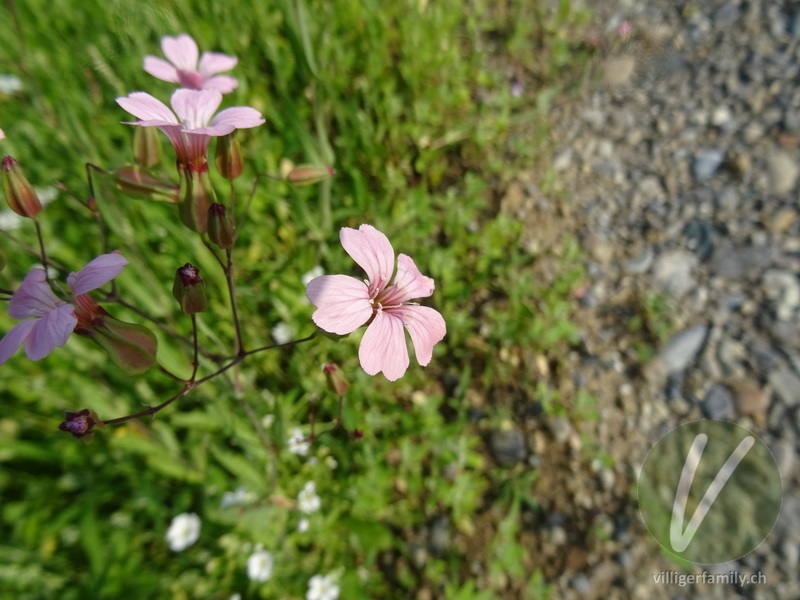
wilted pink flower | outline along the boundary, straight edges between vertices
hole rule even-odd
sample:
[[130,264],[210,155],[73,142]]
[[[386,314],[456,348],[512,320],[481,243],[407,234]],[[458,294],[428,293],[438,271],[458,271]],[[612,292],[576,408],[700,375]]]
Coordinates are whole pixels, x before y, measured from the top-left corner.
[[207,154],[210,138],[229,134],[237,129],[255,127],[264,123],[264,119],[258,111],[250,107],[233,107],[225,109],[214,115],[222,99],[222,93],[216,89],[193,90],[187,89],[178,89],[173,94],[170,101],[174,113],[164,104],[149,94],[142,92],[134,92],[125,97],[120,97],[115,100],[124,109],[141,120],[124,123],[144,127],[156,127],[166,134],[175,148],[179,166],[184,169],[199,172],[207,171]]
[[72,273],[67,277],[67,282],[75,298],[75,304],[62,301],[55,295],[47,282],[45,271],[40,268],[32,269],[27,275],[8,303],[8,315],[16,319],[27,319],[14,326],[0,342],[0,364],[5,363],[24,342],[26,354],[30,360],[39,360],[50,354],[54,348],[63,346],[78,324],[79,319],[76,313],[76,306],[82,305],[87,293],[103,285],[116,277],[129,262],[120,254],[115,252],[102,255],[92,260],[79,273]]
[[178,84],[183,88],[196,89],[216,89],[224,94],[233,91],[238,85],[237,79],[230,76],[223,76],[215,74],[233,69],[239,60],[235,57],[215,52],[204,52],[200,58],[198,67],[198,47],[193,38],[185,33],[174,37],[166,36],[162,37],[162,50],[168,61],[149,55],[145,56],[143,65],[145,71],[159,79]]
[[366,282],[344,275],[325,275],[314,279],[307,285],[307,296],[317,309],[312,316],[315,323],[325,331],[341,335],[349,334],[365,324],[369,324],[360,344],[359,357],[362,368],[372,376],[382,371],[388,380],[393,381],[402,376],[408,368],[409,358],[403,327],[409,331],[418,363],[424,366],[430,362],[434,345],[446,335],[445,321],[437,311],[408,300],[431,296],[434,290],[434,280],[421,274],[411,258],[403,254],[398,256],[394,281],[389,285],[394,269],[394,250],[385,235],[369,225],[361,225],[358,230],[343,227],[340,231],[340,240],[347,253],[366,271],[368,278]]

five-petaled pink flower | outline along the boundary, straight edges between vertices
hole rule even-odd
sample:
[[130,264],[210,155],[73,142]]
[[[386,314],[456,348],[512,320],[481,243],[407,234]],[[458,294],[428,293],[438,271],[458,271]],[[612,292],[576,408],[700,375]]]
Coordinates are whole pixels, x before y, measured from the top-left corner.
[[0,364],[4,364],[24,342],[28,359],[36,361],[50,354],[54,348],[63,346],[79,323],[79,318],[89,318],[88,312],[96,305],[87,293],[105,284],[118,275],[129,262],[120,254],[116,252],[102,255],[92,260],[81,271],[68,275],[67,282],[74,297],[74,304],[62,301],[53,292],[46,279],[45,271],[40,268],[31,269],[8,303],[8,315],[16,319],[27,319],[14,326],[0,342]]
[[211,137],[228,135],[237,129],[255,127],[264,123],[264,119],[256,109],[249,107],[233,107],[225,109],[214,115],[222,99],[221,91],[214,89],[195,90],[185,89],[178,89],[173,94],[170,101],[174,113],[164,104],[149,94],[142,92],[134,92],[125,97],[120,97],[115,100],[124,109],[141,120],[124,123],[145,127],[156,127],[167,135],[175,148],[180,168],[197,172],[207,171],[207,157],[208,145]]
[[437,311],[409,300],[431,296],[434,290],[434,280],[422,275],[411,258],[404,254],[398,256],[394,281],[389,285],[394,269],[394,251],[386,236],[370,225],[361,225],[358,230],[343,227],[340,231],[340,240],[347,253],[366,271],[368,278],[366,282],[344,275],[326,275],[314,279],[307,285],[307,296],[317,309],[311,317],[322,330],[344,336],[369,323],[359,348],[359,358],[362,368],[372,376],[382,371],[388,380],[393,381],[401,377],[408,368],[409,358],[403,327],[409,331],[418,363],[424,367],[431,361],[433,346],[446,335],[445,321]]
[[237,78],[215,74],[231,70],[236,66],[238,58],[220,53],[204,52],[198,61],[198,46],[192,37],[186,34],[181,34],[175,37],[166,36],[162,37],[162,50],[168,61],[151,55],[145,56],[143,65],[145,71],[159,79],[177,84],[184,88],[193,89],[216,89],[225,94],[234,90],[238,85]]

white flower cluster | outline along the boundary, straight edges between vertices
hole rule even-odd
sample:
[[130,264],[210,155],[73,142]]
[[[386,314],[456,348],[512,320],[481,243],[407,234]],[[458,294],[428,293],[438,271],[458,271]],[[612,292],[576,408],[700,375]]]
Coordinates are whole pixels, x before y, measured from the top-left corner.
[[199,537],[201,525],[201,521],[198,515],[194,513],[184,513],[173,518],[166,534],[166,539],[171,550],[175,552],[180,552],[195,543]]

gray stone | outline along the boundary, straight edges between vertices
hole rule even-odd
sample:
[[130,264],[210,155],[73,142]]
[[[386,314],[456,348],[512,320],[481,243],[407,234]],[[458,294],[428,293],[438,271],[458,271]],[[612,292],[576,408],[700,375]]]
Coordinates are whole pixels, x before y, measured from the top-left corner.
[[719,244],[715,250],[710,263],[710,268],[713,274],[717,276],[732,279],[756,278],[770,265],[774,255],[774,250],[769,246],[749,246],[741,248],[735,248],[728,242]]
[[709,330],[708,326],[702,325],[698,325],[682,331],[672,337],[659,354],[668,374],[678,373],[684,370],[695,358],[703,346]]
[[631,274],[641,274],[647,272],[653,261],[653,251],[649,248],[645,248],[638,257],[626,261],[624,268],[626,273]]
[[788,406],[796,406],[800,401],[800,378],[792,372],[785,368],[783,369],[777,369],[770,371],[767,377],[768,382],[775,394]]
[[765,295],[771,300],[774,307],[777,318],[781,321],[789,321],[793,319],[796,310],[800,304],[800,283],[795,275],[789,272],[775,269],[770,269],[764,273],[762,280]]
[[679,297],[685,294],[696,285],[692,272],[697,265],[698,259],[694,254],[680,249],[663,253],[656,259],[653,269],[653,276],[657,286],[674,296]]
[[490,436],[490,449],[493,456],[497,462],[503,465],[511,465],[524,460],[526,453],[525,441],[523,435],[516,429],[511,428],[493,431]]
[[740,15],[738,6],[732,2],[728,2],[716,10],[713,16],[713,20],[716,27],[721,28],[725,28],[733,24],[737,19],[738,21]]
[[709,389],[702,401],[702,407],[707,416],[712,419],[725,420],[731,419],[734,414],[734,399],[729,390],[721,385],[716,384]]
[[776,151],[769,155],[767,164],[770,181],[770,188],[772,192],[778,195],[784,195],[793,190],[800,174],[800,168],[795,160],[787,153],[783,151]]
[[693,175],[700,181],[706,181],[716,174],[724,159],[724,152],[718,149],[710,149],[702,152],[695,157],[693,164]]

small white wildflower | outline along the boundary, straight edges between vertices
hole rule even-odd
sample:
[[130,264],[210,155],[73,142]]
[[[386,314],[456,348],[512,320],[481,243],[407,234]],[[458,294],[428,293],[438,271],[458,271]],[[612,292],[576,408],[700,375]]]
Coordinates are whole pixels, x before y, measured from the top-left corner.
[[0,229],[7,231],[10,231],[18,229],[22,227],[25,219],[14,212],[10,210],[0,211]]
[[310,281],[325,274],[323,267],[317,265],[307,272],[301,276],[301,280],[304,286],[307,286]]
[[240,486],[233,492],[225,492],[221,500],[221,508],[225,508],[242,504],[247,500],[247,492],[246,487]]
[[229,600],[241,600],[241,595],[238,593],[234,593],[234,594],[230,596]]
[[316,493],[314,481],[308,481],[297,497],[298,507],[300,511],[306,514],[310,514],[319,510],[321,506],[321,498]]
[[332,470],[336,469],[338,465],[337,461],[331,456],[329,456],[325,458],[325,462],[326,466]]
[[272,414],[266,414],[262,419],[262,425],[265,429],[269,429],[271,427],[275,420],[275,416]]
[[308,519],[304,518],[298,522],[297,528],[300,533],[304,533],[308,531],[309,527],[309,523]]
[[278,344],[285,344],[293,340],[294,331],[291,326],[283,322],[280,322],[274,326],[271,331],[274,341]]
[[9,95],[23,90],[23,83],[18,77],[12,74],[0,74],[0,93]]
[[316,465],[318,461],[316,456],[313,456],[308,459],[308,465],[313,466],[315,466]]
[[54,200],[58,197],[59,192],[58,188],[51,186],[46,186],[42,187],[36,186],[35,185],[34,190],[40,202],[43,206],[49,203]]
[[257,550],[248,558],[247,565],[247,571],[248,577],[251,581],[255,581],[261,583],[266,582],[270,578],[274,562],[273,558],[270,552],[263,550]]
[[182,551],[196,542],[199,537],[201,521],[198,515],[194,513],[183,513],[173,518],[166,534],[166,539],[171,550],[175,552]]
[[305,437],[299,428],[295,428],[293,431],[291,436],[288,441],[288,446],[291,453],[303,456],[307,456],[310,446],[310,442],[305,441]]
[[336,600],[339,595],[339,587],[336,583],[334,576],[331,574],[324,576],[316,575],[311,578],[309,582],[309,588],[306,595],[306,600]]

